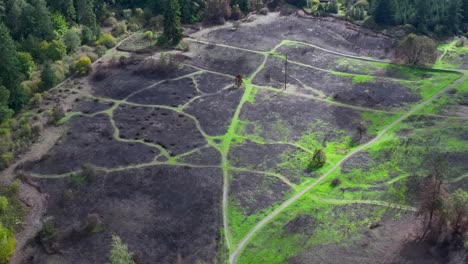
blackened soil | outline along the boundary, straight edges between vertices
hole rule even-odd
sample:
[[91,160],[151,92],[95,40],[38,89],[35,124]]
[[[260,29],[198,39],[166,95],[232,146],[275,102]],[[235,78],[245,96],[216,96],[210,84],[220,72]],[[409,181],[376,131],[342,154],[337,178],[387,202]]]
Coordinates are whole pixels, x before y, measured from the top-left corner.
[[194,120],[180,113],[170,110],[151,107],[141,107],[125,105],[121,105],[114,113],[114,117],[116,124],[120,131],[120,137],[128,139],[139,139],[149,143],[157,144],[168,150],[172,154],[181,154],[206,144],[206,140],[197,128]]
[[129,102],[133,102],[141,104],[156,105],[163,105],[175,107],[182,105],[194,97],[199,95],[191,78],[184,78],[177,80],[171,81],[167,81],[148,89],[146,89],[131,96],[128,100]]
[[259,174],[247,172],[237,172],[232,174],[233,179],[231,183],[231,196],[234,202],[240,206],[245,211],[243,211],[246,215],[250,215],[269,207],[283,200],[286,193],[289,189],[289,186],[280,180],[276,178]]
[[73,118],[70,122],[70,127],[67,134],[53,147],[49,153],[36,163],[28,165],[33,172],[47,174],[59,174],[77,170],[85,163],[90,163],[97,166],[110,168],[140,163],[150,162],[159,151],[158,150],[144,145],[140,143],[127,143],[115,141],[112,136],[114,132],[107,115],[102,114],[94,117],[88,117],[78,116]]
[[216,94],[202,97],[193,101],[185,111],[186,112],[196,117],[199,121],[204,131],[210,135],[221,135],[226,133],[231,120],[243,94],[244,90],[239,88],[228,89]]
[[[66,180],[41,180],[40,184],[50,192],[48,214],[54,218],[59,232],[82,220],[90,213],[98,214],[102,222],[102,231],[76,239],[71,244],[66,241],[57,246],[60,250],[60,254],[49,256],[38,249],[27,264],[45,264],[59,255],[62,263],[73,264],[98,264],[107,263],[108,259],[112,234],[118,234],[135,255],[141,264],[168,263],[176,263],[182,259],[182,263],[212,263],[217,256],[220,237],[219,231],[221,223],[220,201],[222,184],[221,173],[218,169],[199,169],[164,166],[158,166],[99,175],[95,182],[79,188],[71,186]],[[69,193],[64,197],[64,190]]]

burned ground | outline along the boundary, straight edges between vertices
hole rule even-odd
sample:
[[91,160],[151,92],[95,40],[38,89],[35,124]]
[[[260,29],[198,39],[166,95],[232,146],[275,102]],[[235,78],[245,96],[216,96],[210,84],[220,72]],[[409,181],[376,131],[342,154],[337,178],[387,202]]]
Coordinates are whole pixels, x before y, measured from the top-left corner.
[[265,209],[282,200],[290,187],[279,179],[271,176],[269,177],[264,175],[248,172],[236,172],[232,174],[233,179],[231,185],[231,196],[234,204],[242,209],[246,215],[250,215],[261,210]]
[[384,56],[389,57],[393,57],[393,48],[396,42],[382,35],[373,32],[369,30],[364,30],[350,23],[337,22],[335,18],[320,18],[312,20],[299,18],[292,16],[279,17],[277,13],[270,14],[266,17],[257,17],[258,20],[253,23],[242,24],[240,28],[234,31],[227,27],[215,31],[201,32],[194,34],[194,37],[201,37],[214,42],[261,51],[266,51],[270,50],[279,42],[284,39],[307,42],[313,40],[313,44],[332,50],[342,52],[367,56],[379,57]]
[[231,88],[219,92],[215,94],[205,96],[197,99],[190,103],[186,110],[184,111],[192,115],[199,120],[201,126],[207,134],[213,136],[226,134],[232,117],[241,98],[243,90],[236,88]]
[[[336,101],[358,106],[374,108],[394,108],[403,106],[409,103],[414,103],[420,99],[418,95],[398,82],[377,77],[365,77],[361,79],[360,76],[350,76],[341,73],[325,71],[319,68],[312,68],[306,65],[300,65],[289,62],[288,69],[287,80],[298,92],[318,96],[326,97]],[[284,86],[284,60],[276,58],[269,58],[265,67],[261,73],[253,80],[253,84],[263,86],[280,87]]]
[[115,140],[112,136],[114,132],[108,117],[105,115],[101,114],[94,117],[77,116],[71,119],[70,124],[70,128],[66,136],[56,143],[49,153],[36,163],[28,165],[34,173],[47,174],[58,174],[67,173],[72,171],[79,170],[82,165],[88,163],[101,167],[110,168],[129,165],[133,164],[150,162],[160,151],[146,146],[140,143],[126,143]]
[[[159,166],[98,175],[97,179],[82,186],[73,185],[65,179],[59,180],[40,180],[41,187],[49,190],[50,197],[48,214],[53,217],[57,230],[65,230],[74,223],[82,221],[90,213],[98,214],[102,222],[103,231],[88,235],[70,244],[69,241],[65,241],[59,246],[63,263],[107,263],[111,235],[116,234],[124,238],[130,249],[142,263],[174,263],[178,258],[190,263],[202,262],[207,263],[216,258],[220,236],[220,201],[222,180],[218,169],[206,169]],[[40,253],[31,263],[49,263]],[[91,254],[84,254],[84,252],[94,252]]]
[[[464,114],[447,111],[454,105],[462,106],[460,96],[438,98],[461,74],[395,65],[376,59],[383,56],[392,60],[394,41],[378,34],[332,18],[303,19],[273,14],[243,25],[235,31],[225,27],[203,30],[186,39],[189,49],[181,66],[168,74],[138,74],[138,63],[112,68],[100,78],[89,78],[90,91],[72,90],[83,95],[62,121],[68,126],[68,133],[42,160],[24,167],[50,195],[48,215],[53,217],[60,232],[91,214],[98,214],[103,227],[78,240],[62,239],[58,245],[61,252],[48,256],[35,241],[34,263],[106,263],[112,234],[118,234],[141,263],[222,263],[229,259],[231,263],[318,263],[329,250],[338,249],[340,255],[329,260],[365,263],[356,246],[368,242],[379,244],[371,253],[376,257],[387,243],[388,234],[379,241],[380,227],[407,232],[405,228],[394,228],[389,220],[415,210],[418,198],[411,194],[425,173],[421,154],[429,136],[437,137],[450,162],[450,184],[466,184],[465,170],[467,132],[460,121]],[[85,162],[98,166],[98,177],[84,177],[80,170]],[[285,53],[288,57],[287,85],[284,85]],[[344,247],[350,240],[355,244],[350,251]],[[242,81],[236,85],[236,75],[242,75]],[[443,107],[430,101],[444,102]]]

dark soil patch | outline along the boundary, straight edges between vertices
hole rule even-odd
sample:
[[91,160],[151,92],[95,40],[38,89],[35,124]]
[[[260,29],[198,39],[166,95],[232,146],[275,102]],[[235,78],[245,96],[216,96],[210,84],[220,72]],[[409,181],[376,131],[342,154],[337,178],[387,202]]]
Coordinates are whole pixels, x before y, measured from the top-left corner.
[[[341,130],[345,131],[350,136],[354,135],[357,125],[362,119],[359,111],[336,106],[292,95],[280,94],[260,90],[256,98],[255,104],[245,104],[240,116],[241,119],[248,121],[256,125],[261,137],[275,141],[296,141],[302,136],[307,133],[318,133],[324,136],[319,141],[327,141],[336,140],[338,134]],[[315,128],[311,126],[313,124],[323,124]],[[247,135],[255,131],[246,131]]]
[[289,186],[280,180],[271,176],[247,172],[232,172],[233,179],[230,186],[231,199],[243,209],[244,214],[248,216],[271,206],[283,200],[286,192],[291,188]]
[[[367,82],[354,82],[352,76],[341,76],[289,63],[288,68],[288,80],[297,86],[298,91],[305,94],[313,94],[316,93],[306,87],[307,86],[323,92],[329,97],[339,102],[347,103],[353,105],[375,108],[394,107],[400,107],[406,104],[418,101],[420,98],[410,90],[397,82],[376,78]],[[280,88],[284,85],[284,61],[277,58],[269,58],[266,66],[257,76],[253,82],[255,84]],[[296,80],[301,81],[298,85]]]
[[376,164],[372,161],[372,158],[368,152],[360,152],[353,156],[349,159],[345,161],[341,167],[341,173],[345,174],[355,169],[360,169],[364,171],[366,171]]
[[137,75],[132,71],[138,69],[139,65],[130,65],[123,68],[114,68],[108,71],[104,79],[97,82],[91,82],[93,86],[95,95],[109,97],[113,99],[122,99],[130,95],[130,94],[162,80],[178,77],[197,71],[189,67],[183,67],[180,69],[172,72],[165,76],[155,74],[148,76]]
[[[394,263],[423,264],[421,263],[433,264],[441,264],[447,262],[439,262],[435,259],[425,262],[415,262],[400,255],[401,248],[408,239],[408,234],[411,234],[416,223],[412,214],[401,212],[401,218],[396,220],[392,217],[392,212],[390,212],[379,222],[380,226],[374,229],[367,230],[358,235],[348,238],[343,242],[324,245],[313,246],[294,257],[289,259],[287,263],[294,264],[319,263],[328,264],[342,263],[357,264]],[[347,208],[348,212],[351,208]]]
[[206,140],[197,128],[194,121],[185,115],[170,110],[151,107],[139,107],[126,105],[122,105],[114,112],[114,119],[120,131],[120,137],[128,139],[141,139],[147,142],[157,144],[165,148],[172,154],[176,155],[181,154],[206,144]]
[[315,220],[314,220],[313,216],[307,215],[299,215],[290,221],[284,226],[284,230],[288,233],[298,233],[310,236],[311,235],[313,234]]
[[103,111],[112,107],[113,103],[111,102],[104,102],[97,99],[83,99],[79,101],[76,101],[73,107],[74,111],[83,112],[81,113],[88,114],[92,114]]
[[280,161],[280,154],[287,150],[292,150],[295,148],[287,145],[277,144],[257,144],[249,140],[245,140],[244,144],[232,146],[231,150],[229,154],[229,159],[233,167],[249,168],[261,171],[272,171]]
[[[402,79],[409,79],[407,75],[406,77],[398,68],[388,64],[387,67],[377,66],[373,65],[371,62],[343,57],[317,48],[298,44],[293,46],[282,46],[276,51],[281,54],[287,55],[289,60],[313,66],[318,68],[334,70],[340,72],[367,75],[369,74],[374,76],[395,78]],[[339,62],[344,59],[342,63]],[[429,74],[426,78],[431,76]]]
[[235,83],[234,79],[226,76],[210,73],[205,73],[196,76],[195,79],[198,85],[199,90],[204,93],[208,93],[209,94],[218,92],[224,88],[230,85],[234,85]]
[[221,135],[227,132],[231,120],[243,94],[244,90],[239,88],[239,89],[228,90],[212,95],[207,96],[194,100],[185,111],[185,112],[194,116],[198,119],[204,131],[210,135]]
[[181,157],[178,161],[184,163],[194,164],[199,165],[208,165],[217,166],[221,164],[221,154],[215,149],[211,147],[205,147],[189,155]]
[[133,102],[141,104],[156,105],[165,105],[175,107],[182,105],[194,97],[200,95],[197,91],[192,79],[190,78],[184,78],[177,80],[164,82],[156,86],[149,89],[144,90],[133,95],[128,99],[129,102]]
[[125,143],[116,141],[112,138],[113,132],[108,116],[104,115],[100,115],[93,117],[76,116],[70,122],[69,134],[64,137],[53,147],[49,153],[36,163],[26,166],[35,173],[52,174],[60,174],[80,169],[81,165],[88,163],[98,166],[110,168],[140,163],[150,162],[159,151],[139,143]]
[[200,44],[191,42],[190,47],[191,60],[186,60],[185,63],[196,66],[201,68],[235,76],[240,75],[247,76],[254,72],[258,66],[262,63],[264,57],[262,55],[250,52],[221,47],[213,45]]
[[[392,48],[396,45],[395,41],[384,36],[354,25],[348,22],[330,17],[324,18],[319,18],[303,19],[293,16],[289,16],[281,17],[276,14],[270,14],[268,18],[263,22],[259,21],[251,24],[241,24],[240,28],[234,31],[229,28],[224,28],[206,33],[200,35],[209,40],[224,44],[264,51],[270,50],[282,40],[285,39],[301,41],[317,45],[331,50],[355,54],[377,57],[393,57],[393,52]],[[261,16],[256,18],[261,19]]]
[[[50,195],[48,210],[48,214],[54,218],[59,231],[68,228],[72,223],[80,221],[90,213],[95,213],[100,216],[103,224],[103,231],[80,239],[67,246],[67,244],[58,245],[61,249],[62,263],[78,264],[87,263],[108,263],[111,233],[119,235],[142,264],[165,263],[176,263],[181,260],[185,263],[211,263],[217,258],[221,223],[220,201],[222,184],[221,170],[213,169],[187,169],[179,167],[159,166],[113,173],[98,178],[97,182],[84,188],[74,189],[66,204],[63,203],[63,192],[68,186],[66,180],[42,180],[41,185],[48,190]],[[38,264],[48,263],[49,258],[38,246],[33,260],[27,263]]]

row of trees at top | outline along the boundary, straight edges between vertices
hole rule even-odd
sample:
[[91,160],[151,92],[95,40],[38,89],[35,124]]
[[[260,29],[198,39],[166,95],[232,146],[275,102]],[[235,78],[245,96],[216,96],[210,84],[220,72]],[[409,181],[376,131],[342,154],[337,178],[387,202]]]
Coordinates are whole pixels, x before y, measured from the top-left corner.
[[416,27],[422,33],[433,32],[440,35],[446,35],[455,34],[463,30],[463,23],[468,23],[468,0],[369,0],[369,9],[374,19],[378,24],[387,25],[401,25],[410,24]]

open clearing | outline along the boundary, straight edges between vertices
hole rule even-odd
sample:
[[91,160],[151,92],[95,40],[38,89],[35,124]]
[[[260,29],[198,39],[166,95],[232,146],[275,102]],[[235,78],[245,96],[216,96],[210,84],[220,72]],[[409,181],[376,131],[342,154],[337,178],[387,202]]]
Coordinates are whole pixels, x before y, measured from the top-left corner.
[[[92,213],[99,214],[103,229],[90,236],[68,238],[61,241],[58,252],[49,255],[34,243],[28,263],[106,263],[112,234],[118,234],[142,263],[351,263],[399,262],[404,256],[398,247],[410,230],[417,199],[416,179],[427,176],[428,168],[424,166],[425,152],[446,153],[450,183],[467,187],[468,132],[467,121],[468,84],[463,73],[453,70],[432,70],[399,66],[386,62],[393,57],[393,40],[330,18],[310,20],[271,14],[241,26],[236,32],[224,27],[200,31],[187,39],[190,49],[182,66],[168,77],[135,75],[133,66],[113,70],[111,75],[98,82],[86,79],[79,82],[91,86],[91,92],[71,88],[84,97],[63,120],[69,131],[41,160],[23,167],[49,195],[47,215],[53,217],[57,230],[66,230]],[[91,163],[99,169],[98,177],[91,181],[80,177],[81,165]],[[327,160],[323,167],[310,169],[310,162],[315,151],[321,149],[325,152]],[[235,77],[238,73],[244,77],[242,87],[235,88]],[[286,55],[288,60],[287,87],[284,83]],[[369,229],[372,223],[380,223],[381,227]],[[326,257],[332,249],[334,258]]]

